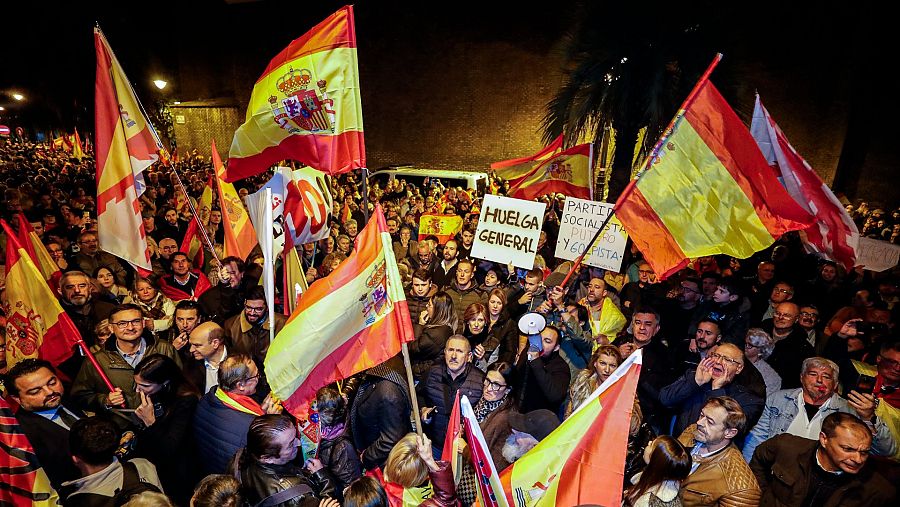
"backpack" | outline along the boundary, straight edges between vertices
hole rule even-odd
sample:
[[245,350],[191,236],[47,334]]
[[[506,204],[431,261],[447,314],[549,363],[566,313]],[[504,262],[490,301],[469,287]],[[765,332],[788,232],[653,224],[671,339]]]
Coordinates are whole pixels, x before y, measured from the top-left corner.
[[123,482],[122,487],[117,490],[115,495],[111,497],[93,493],[84,493],[71,496],[63,503],[68,507],[119,507],[129,501],[132,496],[148,491],[153,492],[161,492],[159,488],[153,484],[142,480],[134,463],[130,462],[122,462],[123,474]]

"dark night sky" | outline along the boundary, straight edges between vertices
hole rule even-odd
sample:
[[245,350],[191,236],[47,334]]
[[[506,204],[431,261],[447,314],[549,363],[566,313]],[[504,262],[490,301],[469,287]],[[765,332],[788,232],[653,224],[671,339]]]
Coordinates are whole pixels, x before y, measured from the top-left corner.
[[[0,103],[9,110],[0,113],[1,123],[14,123],[15,107],[22,120],[31,120],[40,127],[92,130],[93,89],[95,64],[91,26],[98,21],[144,104],[160,96],[149,81],[160,74],[170,81],[167,99],[189,100],[228,96],[246,102],[253,82],[274,54],[346,2],[265,0],[245,2],[218,0],[134,0],[113,2],[18,2],[16,6],[4,5],[0,18]],[[724,82],[731,68],[742,67],[738,85],[750,90],[764,86],[754,82],[753,68],[764,68],[766,76],[785,76],[784,92],[802,94],[813,104],[848,103],[855,139],[847,139],[857,165],[877,163],[883,169],[896,164],[893,129],[897,113],[896,84],[884,78],[886,63],[893,62],[890,19],[877,11],[874,2],[758,0],[754,2],[674,1],[646,1],[639,4],[593,0],[604,8],[595,23],[611,29],[620,26],[619,14],[623,11],[646,13],[647,24],[631,22],[635,32],[654,29],[656,22],[692,23],[692,19],[715,36],[715,48],[727,54],[715,77]],[[362,85],[376,74],[380,54],[404,48],[415,51],[456,40],[506,42],[526,51],[544,52],[561,45],[562,36],[578,15],[578,0],[535,3],[516,1],[359,0],[355,5]],[[404,29],[412,24],[433,27],[429,41],[418,41]],[[11,104],[10,92],[16,89],[27,95],[28,104]],[[733,105],[745,119],[750,119],[747,103]]]

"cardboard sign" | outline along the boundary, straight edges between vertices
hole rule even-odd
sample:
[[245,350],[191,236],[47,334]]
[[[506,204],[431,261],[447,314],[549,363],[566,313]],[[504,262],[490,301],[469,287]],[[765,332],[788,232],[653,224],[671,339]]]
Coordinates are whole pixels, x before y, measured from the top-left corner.
[[[587,249],[589,243],[605,219],[612,211],[613,205],[571,197],[567,197],[560,225],[555,254],[558,259],[574,260]],[[627,235],[618,219],[614,215],[603,232],[584,259],[583,263],[596,267],[616,272],[620,271],[627,240]]]
[[532,269],[546,206],[542,203],[485,194],[471,255],[472,257],[497,262],[505,265],[512,262],[514,266],[525,269]]
[[883,241],[869,238],[860,237],[857,252],[856,264],[861,265],[868,270],[879,272],[890,269],[897,265],[900,258],[900,246]]

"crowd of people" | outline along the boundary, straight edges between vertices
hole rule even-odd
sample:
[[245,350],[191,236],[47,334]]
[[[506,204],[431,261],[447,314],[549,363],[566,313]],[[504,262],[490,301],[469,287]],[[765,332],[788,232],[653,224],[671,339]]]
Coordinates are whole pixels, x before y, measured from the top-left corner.
[[[0,145],[0,180],[6,221],[22,212],[62,272],[58,282],[59,301],[89,347],[114,390],[79,350],[59,366],[31,358],[6,367],[6,333],[0,333],[0,370],[4,395],[15,403],[17,419],[64,505],[325,506],[471,505],[475,500],[477,475],[470,463],[456,470],[441,458],[457,392],[469,398],[497,469],[504,470],[549,435],[634,352],[642,351],[642,367],[629,427],[623,485],[623,506],[873,506],[894,504],[900,452],[900,342],[895,331],[900,291],[896,274],[850,270],[805,252],[798,236],[791,232],[748,260],[714,256],[696,259],[676,275],[660,281],[638,250],[629,249],[620,273],[580,265],[563,286],[574,265],[553,257],[565,196],[549,194],[534,267],[522,270],[472,257],[480,198],[463,188],[419,187],[400,180],[364,188],[355,173],[331,178],[334,201],[328,238],[297,247],[309,283],[326,276],[348,256],[375,203],[382,204],[406,294],[416,340],[408,344],[419,412],[415,418],[407,374],[400,356],[318,391],[315,402],[316,446],[312,456],[302,455],[303,427],[272,396],[263,367],[272,327],[277,335],[285,323],[280,297],[268,302],[259,283],[262,270],[258,251],[244,259],[208,253],[201,262],[180,249],[193,212],[175,199],[179,189],[172,167],[149,169],[140,203],[154,271],[145,277],[100,248],[96,227],[94,164],[89,157],[79,161],[39,144]],[[900,209],[890,215],[861,203],[851,210],[863,234],[896,242]],[[192,200],[198,199],[213,168],[197,153],[186,153],[174,167]],[[449,241],[418,234],[419,219],[424,212],[461,216],[463,228]],[[223,215],[214,207],[204,227],[221,249]],[[519,320],[537,312],[547,324],[535,336],[521,334]],[[242,198],[268,179],[264,174],[237,183]],[[279,309],[273,321],[267,316],[270,303]],[[9,302],[4,288],[0,294],[6,316]]]

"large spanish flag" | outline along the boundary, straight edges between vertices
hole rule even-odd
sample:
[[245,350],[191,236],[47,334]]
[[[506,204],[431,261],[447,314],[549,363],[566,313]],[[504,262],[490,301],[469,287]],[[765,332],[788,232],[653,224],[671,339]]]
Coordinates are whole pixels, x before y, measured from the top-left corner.
[[528,174],[519,180],[517,184],[510,189],[508,196],[516,198],[530,200],[548,193],[562,193],[568,196],[591,200],[593,195],[592,143],[578,145],[561,152],[550,158],[541,162]]
[[52,291],[56,291],[59,287],[59,282],[61,278],[61,272],[59,267],[50,255],[46,247],[34,230],[28,220],[26,220],[24,214],[20,212],[18,215],[18,236],[19,244],[22,245],[49,285]]
[[49,507],[58,505],[59,499],[46,474],[38,461],[31,443],[21,429],[9,403],[0,396],[0,505],[18,507]]
[[291,317],[269,348],[264,364],[266,376],[273,391],[292,414],[302,415],[320,387],[345,378],[385,361],[401,352],[401,345],[414,339],[409,312],[383,212],[378,204],[372,218],[357,238],[354,250],[329,276],[313,283],[301,298]]
[[219,205],[224,223],[224,250],[226,256],[236,256],[242,259],[246,260],[252,250],[258,243],[257,238],[248,214],[233,184],[223,180],[225,167],[222,162],[213,139],[211,143],[212,161],[216,171],[216,179]]
[[563,143],[563,135],[560,135],[551,143],[533,155],[519,158],[496,162],[491,164],[491,169],[494,170],[495,175],[509,182],[510,186],[514,186],[521,182],[521,180],[533,172],[538,165],[556,155],[561,150]]
[[615,207],[616,214],[655,272],[663,279],[686,266],[690,259],[709,255],[724,254],[743,259],[769,246],[784,233],[809,227],[814,219],[796,203],[777,179],[748,130],[705,75],[694,89],[673,123],[664,133],[638,175],[619,197]]
[[9,312],[7,316],[7,343],[6,354],[7,364],[10,368],[23,359],[39,357],[57,365],[70,358],[80,336],[69,316],[65,313],[43,276],[6,222],[0,219],[0,224],[7,235],[6,262],[6,283]]
[[519,507],[595,505],[608,506],[620,506],[628,436],[636,389],[643,356],[639,351],[632,354],[568,419],[530,451],[499,474],[508,504]]
[[345,6],[294,41],[272,60],[253,88],[244,124],[236,132],[231,146],[225,180],[230,182],[260,173],[279,161],[291,159],[330,174],[340,174],[366,165],[353,7]]
[[150,123],[144,116],[138,100],[125,74],[100,29],[95,27],[94,34],[97,59],[95,93],[95,118],[97,187],[97,216],[99,241],[102,249],[140,268],[151,270],[151,264],[138,199],[143,190],[142,171],[158,160],[162,145]]

